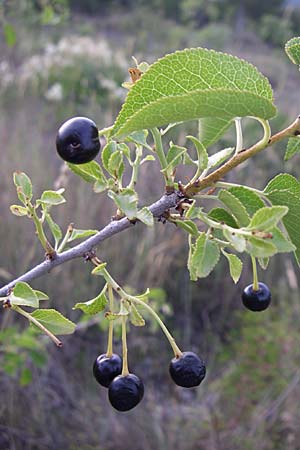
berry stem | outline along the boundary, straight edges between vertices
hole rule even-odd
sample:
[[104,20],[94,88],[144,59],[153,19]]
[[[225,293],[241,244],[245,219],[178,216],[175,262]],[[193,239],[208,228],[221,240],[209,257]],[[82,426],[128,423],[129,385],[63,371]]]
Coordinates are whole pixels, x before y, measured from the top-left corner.
[[31,322],[35,325],[53,341],[58,347],[62,347],[62,342],[52,333],[45,327],[36,319],[29,313],[23,310],[23,309],[16,305],[12,305],[11,308],[12,309],[25,317]]
[[[151,315],[155,318],[168,340],[174,352],[176,358],[179,358],[182,354],[181,350],[180,350],[175,341],[175,340],[159,316],[152,308],[152,307],[145,302],[136,297],[132,296],[128,294],[118,285],[105,268],[103,268],[101,273],[106,281],[119,295],[122,299],[126,299],[132,302],[140,305],[147,309]],[[95,265],[97,265],[97,257],[93,260],[92,260]]]
[[251,256],[253,272],[253,291],[259,291],[259,287],[257,271],[257,266],[255,257]]
[[[113,353],[113,331],[114,325],[113,321],[109,321],[108,340],[107,350],[106,354],[108,358],[111,358]],[[108,285],[109,307],[111,312],[113,312],[114,306],[114,299],[112,286],[109,283]]]
[[122,376],[126,376],[129,375],[128,365],[127,352],[128,354],[127,348],[127,344],[126,325],[127,318],[126,316],[122,316],[122,347],[123,355],[122,353],[123,358],[122,375]]

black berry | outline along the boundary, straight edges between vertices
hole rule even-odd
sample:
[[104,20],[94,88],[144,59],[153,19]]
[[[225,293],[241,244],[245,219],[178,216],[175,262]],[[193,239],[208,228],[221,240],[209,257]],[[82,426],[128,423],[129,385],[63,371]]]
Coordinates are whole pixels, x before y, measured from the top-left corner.
[[108,387],[114,378],[121,374],[122,370],[122,358],[116,354],[112,354],[111,358],[104,354],[100,354],[96,359],[93,366],[93,372],[94,376],[98,383],[105,387]]
[[98,130],[96,124],[91,120],[85,117],[75,117],[62,124],[58,131],[56,142],[57,151],[61,158],[66,161],[75,164],[83,164],[92,161],[97,155],[100,149],[100,144]]
[[171,376],[173,380],[177,385],[188,388],[198,386],[204,378],[206,373],[206,368],[204,363],[195,353],[191,352],[185,352],[178,358],[173,358],[170,363],[169,370]]
[[242,294],[242,302],[246,308],[252,311],[262,311],[266,309],[270,305],[271,299],[271,293],[267,285],[263,283],[259,282],[259,290],[253,290],[253,284],[247,286],[244,290]]
[[142,399],[144,394],[144,387],[143,383],[140,378],[133,374],[129,374],[125,376],[120,375],[115,378],[111,383],[109,387],[108,394],[111,405],[118,411],[127,411],[134,408]]

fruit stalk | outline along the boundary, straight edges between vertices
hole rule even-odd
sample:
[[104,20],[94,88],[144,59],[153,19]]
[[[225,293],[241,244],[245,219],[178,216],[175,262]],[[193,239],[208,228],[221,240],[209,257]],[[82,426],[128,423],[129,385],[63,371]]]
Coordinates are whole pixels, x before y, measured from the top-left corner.
[[258,291],[259,289],[258,277],[257,270],[257,266],[255,257],[251,256],[252,265],[253,271],[253,289],[254,291]]
[[128,364],[127,354],[128,352],[127,347],[127,343],[126,326],[127,318],[126,316],[122,316],[122,351],[123,361],[122,372],[122,376],[126,376],[129,375]]
[[[108,358],[112,357],[113,351],[113,329],[114,325],[113,321],[109,321],[108,340],[107,350],[106,354]],[[113,312],[114,306],[114,300],[112,287],[109,283],[108,285],[109,307],[111,312]]]

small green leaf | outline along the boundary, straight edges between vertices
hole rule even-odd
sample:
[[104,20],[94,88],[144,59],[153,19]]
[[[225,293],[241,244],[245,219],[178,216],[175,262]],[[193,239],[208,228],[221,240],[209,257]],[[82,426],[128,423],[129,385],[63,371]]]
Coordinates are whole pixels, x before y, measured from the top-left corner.
[[196,149],[197,155],[198,164],[201,170],[203,170],[207,168],[208,166],[208,155],[206,149],[202,143],[196,138],[193,136],[187,136],[187,139],[191,140],[193,143]]
[[250,189],[244,186],[235,186],[228,189],[229,192],[239,199],[247,211],[250,217],[259,209],[265,206],[265,204],[258,194],[253,191]]
[[219,151],[216,153],[208,157],[208,169],[210,169],[217,166],[221,164],[231,155],[234,150],[234,147],[230,147]]
[[134,304],[131,304],[130,317],[129,315],[130,321],[134,326],[139,326],[137,327],[143,326],[145,325],[145,321],[144,319]]
[[91,162],[83,164],[77,165],[69,163],[68,164],[69,168],[76,174],[78,175],[87,182],[91,183],[95,183],[97,181],[101,182],[104,184],[106,183],[106,179],[100,166],[96,161],[91,161]]
[[[71,334],[75,331],[76,324],[72,322],[57,311],[53,309],[37,309],[30,315],[33,317],[51,332],[56,335],[60,335]],[[32,326],[40,332],[42,331],[30,321],[31,326]]]
[[186,153],[187,149],[183,147],[175,145],[171,142],[170,141],[170,145],[169,150],[166,157],[168,165],[167,166],[164,170],[165,171],[173,171],[175,167],[181,163],[182,161],[182,156]]
[[286,253],[291,252],[296,250],[296,248],[289,239],[287,235],[286,237],[281,230],[277,227],[274,228],[270,230],[270,231],[272,235],[272,244],[276,245],[277,251],[277,252],[282,253]]
[[93,275],[102,275],[102,272],[105,267],[106,267],[107,263],[105,262],[104,262],[100,264],[93,269],[92,272]]
[[18,196],[21,202],[25,204],[27,202],[25,201],[30,201],[32,197],[32,184],[30,179],[25,173],[17,171],[18,172],[14,172],[13,179],[14,179],[14,183],[17,189]]
[[244,206],[236,196],[227,190],[221,190],[218,195],[218,197],[230,211],[236,219],[239,225],[243,227],[248,225],[250,220],[250,218],[245,207]]
[[191,280],[195,281],[198,278],[202,278],[208,276],[218,262],[220,256],[220,252],[219,248],[216,243],[208,239],[205,233],[201,233],[197,239],[194,245],[190,262],[190,272]]
[[287,190],[295,194],[296,194],[300,195],[300,184],[298,180],[296,178],[289,174],[285,173],[281,173],[276,176],[269,182],[264,190],[264,193],[269,194],[274,191],[278,191]]
[[119,151],[114,151],[116,152],[112,153],[110,157],[109,157],[107,169],[109,173],[113,176],[120,178],[122,174],[122,167],[124,171],[123,157],[123,153]]
[[195,223],[191,220],[176,220],[176,225],[178,226],[190,234],[196,236],[199,234],[198,229]]
[[43,300],[47,300],[49,299],[48,295],[43,292],[39,290],[34,290],[34,292],[36,296],[39,301]]
[[19,381],[20,385],[24,387],[31,383],[32,379],[32,374],[31,370],[27,368],[23,368],[20,376]]
[[62,237],[62,232],[58,224],[55,222],[54,221],[49,213],[48,212],[45,216],[47,222],[53,236],[55,240],[55,248],[59,247],[58,246],[58,244]]
[[276,247],[271,241],[271,239],[261,239],[254,237],[250,237],[247,241],[246,250],[248,253],[257,258],[265,258],[270,257],[277,253],[277,251]]
[[5,24],[4,22],[3,28],[4,36],[7,46],[11,48],[12,47],[15,45],[16,41],[17,38],[15,29],[11,24],[6,22]]
[[49,190],[48,191],[44,191],[40,199],[37,200],[36,203],[39,204],[49,205],[52,206],[61,204],[66,202],[65,198],[63,197],[59,191],[55,191]]
[[12,292],[9,297],[10,301],[12,305],[25,306],[36,308],[40,305],[39,304],[38,298],[35,292],[27,283],[23,282],[17,282]]
[[217,142],[222,135],[226,132],[228,128],[232,125],[233,121],[232,119],[213,117],[204,117],[199,120],[199,137],[204,146],[208,147]]
[[291,159],[295,154],[299,154],[300,152],[300,138],[299,136],[297,137],[293,137],[289,138],[286,151],[285,153],[284,160],[287,161]]
[[285,51],[287,55],[292,62],[297,65],[300,65],[300,37],[295,37],[291,39],[285,44]]
[[78,309],[82,310],[85,314],[92,315],[94,315],[104,310],[108,302],[106,295],[107,285],[105,285],[105,286],[98,296],[88,301],[84,302],[76,303],[73,308],[73,310]]
[[227,259],[229,264],[230,274],[235,284],[236,283],[238,282],[242,271],[243,265],[242,261],[235,255],[234,254],[230,254],[226,252],[222,249],[223,256],[224,255]]
[[20,205],[12,205],[11,204],[10,209],[12,213],[13,214],[17,216],[26,216],[28,212],[28,210],[27,208]]
[[223,232],[225,238],[229,241],[236,251],[240,252],[244,252],[246,248],[246,241],[244,237],[240,235],[233,233],[226,229],[224,229]]
[[106,178],[105,180],[98,180],[94,183],[93,187],[93,191],[96,193],[101,193],[107,189],[108,187]]
[[288,210],[287,206],[273,206],[271,207],[264,207],[260,209],[255,213],[250,222],[247,228],[251,230],[255,230],[268,231],[272,228],[276,226],[279,221],[287,214]]
[[137,131],[132,133],[128,136],[127,136],[126,140],[145,147],[148,147],[147,140],[148,132],[149,131],[144,129],[144,130]]
[[69,238],[68,241],[68,242],[72,242],[73,240],[78,239],[85,238],[94,235],[98,233],[98,230],[85,230],[77,229],[73,228],[72,233]]
[[238,226],[233,216],[226,210],[222,208],[213,208],[208,214],[209,217],[218,222],[223,223],[233,228],[238,228]]
[[139,220],[148,226],[153,226],[154,224],[154,220],[153,215],[148,207],[143,207],[142,209],[138,210],[136,217]]
[[107,143],[103,149],[101,154],[102,164],[103,162],[103,166],[109,173],[109,161],[113,153],[116,152],[117,148],[117,145],[115,141],[110,141],[112,142]]
[[137,206],[138,198],[136,193],[134,190],[127,188],[128,189],[124,189],[121,193],[117,194],[116,193],[112,191],[108,191],[108,195],[115,203],[120,210],[124,212],[124,214],[129,218],[127,219],[131,220],[137,217]]
[[152,155],[147,155],[146,157],[141,160],[140,165],[141,165],[148,161],[155,161],[155,157]]

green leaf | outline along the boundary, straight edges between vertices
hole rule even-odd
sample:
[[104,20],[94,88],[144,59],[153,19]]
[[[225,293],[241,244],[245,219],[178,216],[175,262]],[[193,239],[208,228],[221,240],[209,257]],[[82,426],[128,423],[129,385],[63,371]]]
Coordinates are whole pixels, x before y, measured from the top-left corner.
[[18,171],[13,174],[14,183],[17,189],[17,193],[19,198],[21,202],[25,204],[27,202],[25,201],[30,201],[32,197],[32,184],[30,179],[25,173]]
[[128,136],[127,136],[126,140],[145,147],[148,147],[147,140],[146,141],[148,134],[148,130],[144,130],[146,129],[138,131],[132,133]]
[[268,197],[272,204],[277,205],[284,205],[288,207],[288,212],[283,218],[283,223],[291,241],[296,247],[295,255],[298,263],[300,262],[300,229],[299,225],[300,221],[300,196],[289,190],[275,190],[269,193],[268,192]]
[[19,381],[20,385],[24,387],[31,383],[32,379],[32,374],[31,370],[27,368],[23,368],[20,376]]
[[69,242],[74,241],[72,240],[84,238],[94,235],[98,233],[98,230],[87,230],[75,229],[75,227],[72,231],[72,233],[69,238],[68,241]]
[[117,194],[116,193],[112,191],[108,191],[108,195],[115,203],[120,210],[127,216],[129,220],[131,220],[137,217],[137,204],[138,200],[136,192],[134,190],[127,188],[128,189],[124,189],[121,193]]
[[220,255],[220,251],[218,246],[212,241],[207,237],[205,233],[201,233],[197,239],[194,245],[190,262],[190,272],[191,280],[195,281],[198,277],[199,278],[207,277],[214,268],[218,262]]
[[61,204],[66,202],[65,198],[61,195],[60,191],[55,191],[49,190],[43,192],[41,198],[36,201],[37,204],[41,204],[48,205],[52,206]]
[[208,117],[224,118],[228,120],[234,117],[253,116],[267,119],[275,115],[276,109],[273,104],[273,95],[271,87],[267,79],[259,73],[255,67],[244,61],[230,55],[200,48],[179,51],[166,56],[150,66],[150,68],[132,88],[114,125],[111,135],[119,138],[135,131],[161,126],[167,124]]
[[49,299],[48,295],[43,292],[39,290],[34,290],[34,292],[36,296],[39,301],[43,300],[47,300]]
[[11,213],[17,216],[26,216],[28,212],[28,210],[27,208],[20,205],[11,205],[10,208]]
[[224,255],[227,259],[229,264],[230,274],[235,284],[236,283],[238,282],[242,271],[243,265],[242,261],[235,255],[234,254],[230,254],[226,252],[222,249],[223,256]]
[[266,258],[272,256],[277,253],[277,251],[276,246],[272,243],[270,239],[261,239],[253,237],[250,237],[247,241],[246,250],[248,253],[257,258]]
[[93,187],[93,191],[96,193],[100,193],[106,190],[108,186],[107,185],[107,181],[106,179],[104,180],[98,180],[94,183]]
[[141,165],[148,161],[155,161],[155,157],[152,155],[147,155],[146,157],[141,160],[140,165]]
[[116,142],[112,141],[106,144],[102,151],[101,156],[103,166],[110,174],[109,169],[109,161],[113,153],[116,152],[117,148],[117,146]]
[[105,262],[104,262],[100,264],[93,269],[92,272],[93,275],[102,275],[102,272],[105,267],[106,267],[107,263]]
[[239,225],[243,227],[248,225],[250,220],[250,218],[248,214],[246,209],[239,199],[233,194],[227,190],[222,190],[220,191],[219,192],[218,197],[230,211],[236,219]]
[[16,33],[15,29],[11,24],[6,22],[3,26],[4,37],[7,45],[10,48],[14,46],[16,42],[17,36],[16,38]]
[[270,231],[272,235],[272,244],[274,244],[277,249],[277,252],[282,253],[286,253],[291,252],[296,250],[296,248],[292,243],[287,236],[285,236],[283,232],[277,227],[274,228],[270,230]]
[[85,314],[92,315],[94,315],[104,310],[108,302],[108,301],[105,294],[107,289],[107,286],[105,286],[98,296],[88,301],[84,302],[76,303],[73,308],[73,310],[78,309],[82,310]]
[[48,212],[45,216],[47,222],[53,236],[55,240],[55,248],[57,248],[58,244],[62,237],[62,232],[58,224],[55,222],[54,221],[49,213]]
[[234,186],[227,190],[231,193],[237,198],[238,198],[243,205],[246,209],[250,217],[259,209],[265,206],[264,202],[263,201],[258,194],[244,186]]
[[130,321],[134,326],[143,326],[145,325],[145,321],[144,319],[134,304],[131,304],[130,317],[129,315]]
[[264,270],[266,270],[268,266],[270,259],[271,258],[260,258],[256,259],[258,260],[260,267]]
[[208,169],[210,169],[217,166],[221,164],[231,155],[234,150],[234,147],[228,147],[230,148],[226,148],[208,157]]
[[153,226],[154,224],[154,220],[153,215],[148,207],[143,207],[142,209],[138,210],[136,217],[139,220],[148,226]]
[[229,241],[236,251],[240,252],[244,252],[246,248],[246,241],[244,237],[240,235],[233,233],[228,230],[224,229],[223,232],[225,238]]
[[78,175],[87,182],[92,183],[94,183],[98,181],[100,183],[106,184],[106,179],[100,166],[96,161],[91,161],[91,162],[83,164],[77,165],[69,163],[68,164],[69,168],[77,175]]
[[17,282],[12,292],[9,297],[10,301],[12,305],[25,306],[36,308],[40,305],[39,304],[38,298],[35,292],[27,283],[23,282]]
[[227,130],[233,123],[232,119],[213,117],[204,117],[199,120],[199,138],[205,147],[209,147],[210,146],[219,140],[219,139]]
[[196,236],[199,234],[198,229],[195,223],[191,220],[176,220],[176,225],[184,230],[190,234]]
[[233,228],[238,228],[238,226],[233,216],[226,210],[222,208],[213,208],[208,214],[209,217],[216,221],[221,223],[223,222],[227,225]]
[[115,177],[120,178],[121,177],[124,170],[123,155],[123,153],[119,151],[114,151],[116,152],[112,153],[108,161],[108,165],[107,169],[110,174]]
[[297,65],[300,65],[300,37],[295,37],[291,39],[285,44],[285,51],[287,55],[292,62]]
[[[53,309],[37,309],[30,315],[36,319],[45,327],[51,332],[56,335],[61,335],[72,334],[75,330],[76,324],[72,322],[57,311]],[[31,326],[32,326],[40,332],[42,331],[30,321]]]
[[264,207],[258,210],[251,219],[250,223],[247,228],[250,229],[255,230],[268,231],[272,228],[276,226],[279,221],[287,214],[288,210],[287,206],[273,206],[271,207]]
[[284,160],[287,161],[291,159],[294,155],[300,153],[300,137],[290,137],[288,141],[287,148],[285,153]]
[[187,136],[187,139],[191,140],[193,143],[196,149],[197,155],[198,164],[202,171],[208,167],[208,155],[206,149],[202,143],[196,138],[192,136]]
[[172,172],[177,165],[181,164],[182,160],[182,156],[186,153],[187,149],[183,147],[175,145],[171,142],[170,143],[170,147],[168,152],[166,158],[168,164],[166,168],[165,167],[164,172],[168,171]]
[[269,194],[274,191],[288,190],[289,191],[295,194],[296,194],[300,195],[300,184],[296,178],[291,175],[286,173],[283,173],[276,176],[269,182],[264,190],[264,193]]

